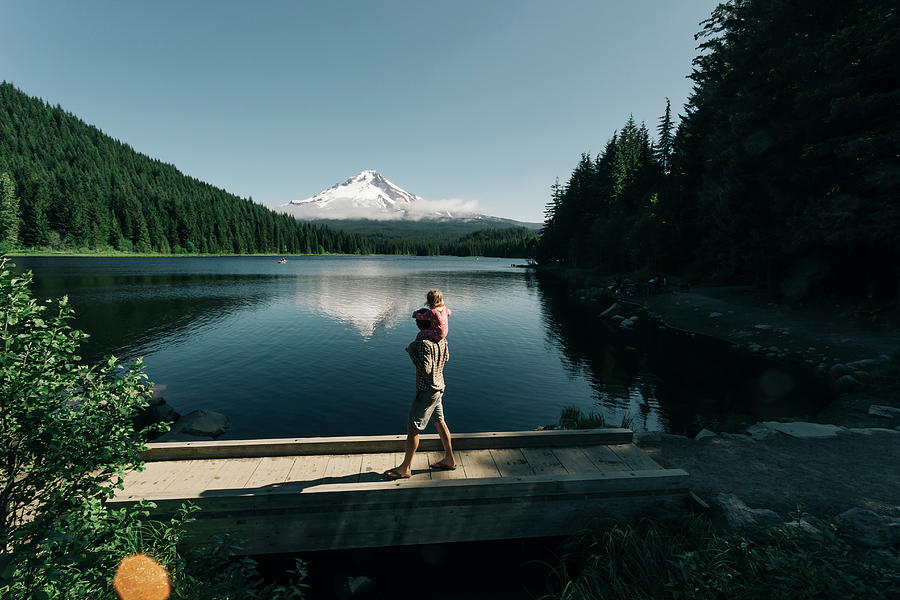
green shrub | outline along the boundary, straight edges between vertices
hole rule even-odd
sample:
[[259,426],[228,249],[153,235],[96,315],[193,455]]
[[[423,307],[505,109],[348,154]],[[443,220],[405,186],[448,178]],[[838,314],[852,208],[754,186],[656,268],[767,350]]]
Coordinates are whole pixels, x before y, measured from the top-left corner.
[[74,312],[65,298],[41,304],[32,298],[29,288],[31,273],[15,276],[7,259],[0,259],[0,511],[0,598],[15,598],[92,600],[115,597],[110,583],[119,559],[140,551],[159,561],[170,573],[176,597],[207,600],[233,598],[302,598],[306,567],[299,561],[289,586],[265,585],[251,559],[235,557],[234,547],[226,539],[210,547],[188,548],[182,542],[184,527],[198,508],[185,505],[173,519],[163,522],[149,519],[150,502],[112,511],[104,503],[121,484],[124,471],[139,466],[144,437],[148,430],[134,431],[134,417],[147,405],[151,391],[140,360],[122,366],[111,356],[101,367],[82,366],[76,348],[88,336],[68,326]]

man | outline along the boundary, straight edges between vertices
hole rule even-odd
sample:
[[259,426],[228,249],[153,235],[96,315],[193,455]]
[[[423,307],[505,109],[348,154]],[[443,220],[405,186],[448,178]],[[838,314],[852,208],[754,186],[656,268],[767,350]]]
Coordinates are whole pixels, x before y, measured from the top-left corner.
[[[398,466],[385,472],[384,477],[391,480],[409,478],[411,474],[411,464],[419,443],[419,436],[429,421],[434,424],[444,449],[444,457],[439,461],[429,466],[433,469],[452,470],[456,469],[456,462],[453,454],[450,433],[443,416],[442,398],[445,387],[443,376],[443,368],[450,356],[446,338],[437,342],[427,339],[412,341],[406,349],[416,369],[416,395],[408,415],[406,448],[403,462]],[[417,325],[421,331],[431,326],[431,321],[417,319]]]

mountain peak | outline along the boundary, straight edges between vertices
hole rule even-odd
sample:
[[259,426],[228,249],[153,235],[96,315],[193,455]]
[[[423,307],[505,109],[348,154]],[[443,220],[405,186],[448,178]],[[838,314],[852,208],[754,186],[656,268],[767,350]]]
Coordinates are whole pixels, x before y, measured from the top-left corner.
[[387,180],[376,170],[368,169],[313,196],[302,200],[294,200],[283,206],[291,213],[300,218],[357,218],[380,219],[404,219],[419,197],[406,191]]

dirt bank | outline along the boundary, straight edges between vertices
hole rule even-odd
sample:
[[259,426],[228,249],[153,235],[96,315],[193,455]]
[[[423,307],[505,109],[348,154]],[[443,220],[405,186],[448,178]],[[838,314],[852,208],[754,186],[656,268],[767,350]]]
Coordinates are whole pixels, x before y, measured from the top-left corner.
[[[900,517],[900,479],[895,475],[900,459],[900,434],[880,433],[863,434],[846,432],[827,439],[799,439],[782,434],[760,441],[721,436],[699,440],[670,436],[640,441],[640,445],[665,467],[686,469],[691,475],[692,489],[707,501],[720,492],[734,493],[752,507],[773,509],[785,518],[800,505],[815,516],[830,517],[856,506]],[[858,304],[822,301],[812,306],[785,306],[748,287],[708,288],[629,299],[661,317],[670,326],[723,338],[747,346],[755,343],[762,351],[802,356],[811,366],[888,356],[900,350],[900,332],[893,312]],[[838,393],[837,400],[817,414],[803,416],[802,420],[853,427],[897,427],[900,423],[867,414],[870,404],[900,405],[895,385],[879,386],[868,383],[855,390]]]

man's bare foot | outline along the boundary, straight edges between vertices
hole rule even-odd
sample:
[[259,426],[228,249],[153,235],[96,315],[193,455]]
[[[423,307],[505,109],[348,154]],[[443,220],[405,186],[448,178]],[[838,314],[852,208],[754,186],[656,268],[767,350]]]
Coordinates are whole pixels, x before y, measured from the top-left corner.
[[439,461],[430,465],[430,468],[436,470],[453,470],[457,469],[456,464],[448,464],[443,461]]
[[398,468],[394,468],[388,470],[383,473],[383,477],[389,480],[393,480],[409,478],[411,477],[411,472],[406,472],[405,474]]

